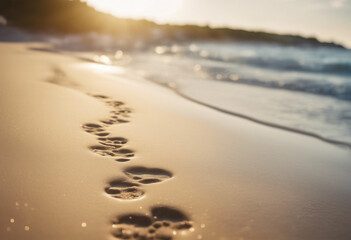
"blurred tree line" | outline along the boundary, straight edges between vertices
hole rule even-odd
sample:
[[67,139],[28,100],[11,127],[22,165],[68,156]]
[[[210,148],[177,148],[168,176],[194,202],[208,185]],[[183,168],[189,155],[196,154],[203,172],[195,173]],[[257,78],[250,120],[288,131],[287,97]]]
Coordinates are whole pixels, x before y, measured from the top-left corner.
[[10,25],[28,30],[41,32],[67,34],[92,32],[103,33],[118,36],[129,36],[135,38],[139,37],[146,41],[154,41],[158,39],[173,41],[205,40],[248,41],[277,43],[289,45],[308,45],[341,46],[333,43],[321,43],[315,38],[305,38],[300,36],[290,35],[284,35],[262,32],[255,32],[235,29],[223,28],[218,28],[214,29],[207,26],[185,25],[181,26],[177,25],[159,25],[149,21],[117,18],[107,14],[99,12],[85,3],[78,0],[0,0],[0,15],[4,16]]

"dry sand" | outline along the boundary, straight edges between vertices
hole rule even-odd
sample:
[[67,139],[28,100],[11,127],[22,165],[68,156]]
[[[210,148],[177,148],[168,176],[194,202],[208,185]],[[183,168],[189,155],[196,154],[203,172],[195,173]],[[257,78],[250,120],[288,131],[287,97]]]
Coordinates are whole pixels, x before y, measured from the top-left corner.
[[63,55],[28,50],[29,45],[2,43],[0,47],[0,112],[1,133],[0,138],[0,239],[52,240],[143,239],[203,239],[218,240],[253,239],[281,240],[286,239],[351,239],[351,151],[313,138],[264,126],[218,112],[185,100],[168,90],[141,79],[131,79],[124,75],[123,70],[118,71],[108,66],[84,62]]

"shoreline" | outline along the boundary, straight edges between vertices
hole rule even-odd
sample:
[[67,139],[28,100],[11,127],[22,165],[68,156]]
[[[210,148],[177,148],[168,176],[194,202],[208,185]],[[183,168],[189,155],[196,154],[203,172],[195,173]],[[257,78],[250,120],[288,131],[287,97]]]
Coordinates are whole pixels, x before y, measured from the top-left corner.
[[256,123],[266,126],[286,131],[303,135],[311,137],[322,141],[328,143],[336,145],[341,147],[345,147],[349,149],[351,149],[351,143],[343,141],[335,140],[321,136],[312,132],[301,130],[294,128],[262,120],[243,114],[236,112],[231,111],[211,105],[191,97],[174,88],[169,87],[164,84],[158,83],[155,81],[149,80],[149,81],[154,83],[155,84],[165,87],[169,89],[181,97],[198,104],[209,108],[216,111],[237,117]]
[[[310,137],[315,138],[324,142],[339,146],[344,148],[351,149],[351,143],[346,141],[332,139],[310,131],[298,129],[293,127],[289,127],[284,125],[263,120],[251,116],[246,114],[242,114],[242,113],[224,109],[204,102],[191,97],[184,93],[183,93],[175,87],[171,87],[166,84],[160,83],[151,79],[146,78],[144,79],[155,84],[166,88],[170,90],[181,97],[190,101],[209,108],[216,111],[237,117],[260,124],[270,127],[290,132],[304,135]],[[54,50],[49,48],[30,48],[30,50],[48,52],[75,58],[82,61],[98,64],[100,64],[103,66],[109,66],[118,68],[119,66],[110,65],[102,63],[94,62],[96,61],[90,59],[78,56],[72,55],[66,52],[62,52],[58,50]]]

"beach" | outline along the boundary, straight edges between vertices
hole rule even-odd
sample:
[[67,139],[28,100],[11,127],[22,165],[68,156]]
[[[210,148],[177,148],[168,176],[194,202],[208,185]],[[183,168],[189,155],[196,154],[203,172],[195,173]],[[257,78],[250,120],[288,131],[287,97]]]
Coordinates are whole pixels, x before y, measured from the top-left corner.
[[95,239],[216,239],[220,240],[259,239],[275,240],[288,239],[350,239],[351,205],[351,152],[348,147],[331,144],[312,137],[259,124],[206,107],[184,99],[169,89],[137,77],[130,77],[123,69],[85,61],[53,52],[30,50],[42,48],[39,43],[0,43],[0,76],[0,119],[1,127],[0,144],[1,160],[0,239],[48,239],[52,240]]

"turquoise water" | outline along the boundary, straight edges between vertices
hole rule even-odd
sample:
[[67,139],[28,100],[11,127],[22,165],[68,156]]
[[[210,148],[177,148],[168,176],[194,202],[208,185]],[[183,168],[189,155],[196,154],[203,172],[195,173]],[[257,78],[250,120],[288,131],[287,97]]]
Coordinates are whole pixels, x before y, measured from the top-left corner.
[[304,47],[292,47],[268,44],[218,43],[191,43],[193,44],[159,46],[131,52],[128,63],[123,65],[133,73],[138,74],[149,80],[171,88],[184,97],[212,108],[226,113],[244,116],[266,124],[313,135],[329,140],[351,143],[351,51],[344,49]]

